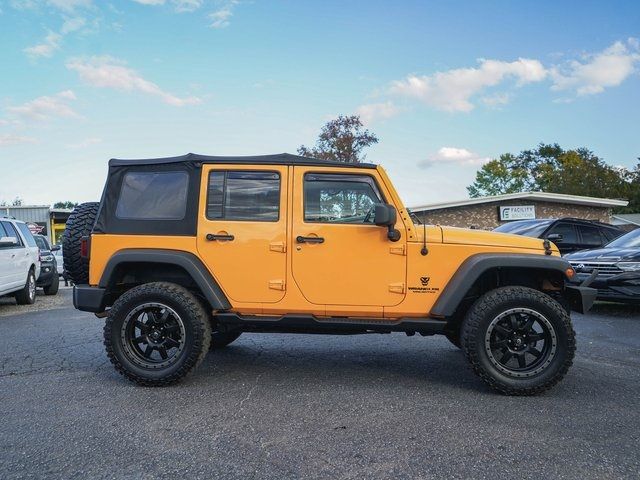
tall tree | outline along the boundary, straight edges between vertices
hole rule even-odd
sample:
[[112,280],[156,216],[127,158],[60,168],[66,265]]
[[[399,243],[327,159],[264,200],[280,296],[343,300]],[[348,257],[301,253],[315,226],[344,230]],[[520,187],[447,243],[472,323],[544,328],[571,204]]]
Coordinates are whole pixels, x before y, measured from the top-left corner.
[[[528,191],[540,191],[599,197],[618,198],[626,198],[632,202],[627,210],[640,208],[640,204],[636,205],[640,198],[640,165],[632,171],[612,167],[585,147],[572,150],[564,150],[557,144],[540,144],[536,149],[523,151],[516,155],[504,154],[484,165],[477,173],[474,183],[467,188],[471,197]],[[635,194],[639,199],[633,200]]]
[[375,134],[364,128],[359,116],[355,115],[352,116],[340,116],[336,119],[330,121],[323,126],[315,146],[310,148],[302,145],[297,149],[298,154],[303,156],[326,160],[331,160],[346,163],[358,163],[363,161],[367,157],[362,152],[365,148],[379,142]]
[[60,202],[56,202],[53,204],[53,208],[60,209],[71,209],[75,208],[78,204],[77,202],[67,201],[58,201]]

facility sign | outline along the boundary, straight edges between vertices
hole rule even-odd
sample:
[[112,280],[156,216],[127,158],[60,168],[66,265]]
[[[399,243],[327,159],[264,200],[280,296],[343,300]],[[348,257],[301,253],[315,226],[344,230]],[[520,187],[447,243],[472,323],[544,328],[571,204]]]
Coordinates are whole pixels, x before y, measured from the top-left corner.
[[502,221],[510,221],[517,220],[534,219],[536,218],[534,205],[522,205],[518,206],[499,206],[499,219]]

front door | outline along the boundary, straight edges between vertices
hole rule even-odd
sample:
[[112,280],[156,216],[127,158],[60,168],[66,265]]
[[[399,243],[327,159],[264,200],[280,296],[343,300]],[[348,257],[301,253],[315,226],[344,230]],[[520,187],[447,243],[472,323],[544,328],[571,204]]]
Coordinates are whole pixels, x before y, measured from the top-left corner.
[[305,298],[311,303],[321,305],[355,305],[380,307],[397,305],[405,297],[406,265],[405,247],[406,235],[401,224],[395,226],[401,230],[402,236],[398,242],[391,242],[387,236],[387,228],[376,226],[373,222],[373,204],[386,202],[385,194],[372,176],[355,173],[348,173],[348,169],[332,169],[294,167],[294,191],[292,243],[295,247],[292,253],[292,265],[293,277]]
[[230,300],[235,302],[270,303],[278,302],[284,296],[286,286],[287,170],[287,166],[272,166],[204,165],[203,169],[197,247],[201,257],[211,271]]

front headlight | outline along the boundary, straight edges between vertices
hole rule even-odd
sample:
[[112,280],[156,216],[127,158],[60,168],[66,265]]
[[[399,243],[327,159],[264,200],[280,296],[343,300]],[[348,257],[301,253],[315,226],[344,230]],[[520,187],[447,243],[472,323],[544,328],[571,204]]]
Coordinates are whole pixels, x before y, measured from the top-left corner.
[[53,260],[53,255],[43,255],[45,256],[41,256],[41,261],[44,262],[52,262]]
[[620,262],[616,264],[621,270],[628,271],[640,271],[640,262]]

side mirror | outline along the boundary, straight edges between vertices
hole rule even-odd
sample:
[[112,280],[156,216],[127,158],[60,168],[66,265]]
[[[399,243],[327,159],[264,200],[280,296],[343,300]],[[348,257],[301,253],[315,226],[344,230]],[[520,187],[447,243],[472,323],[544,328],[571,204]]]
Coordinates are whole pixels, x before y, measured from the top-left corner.
[[10,247],[18,245],[18,241],[16,237],[0,237],[0,247]]
[[387,235],[389,240],[395,242],[400,240],[401,236],[400,232],[394,228],[397,218],[397,213],[395,207],[389,204],[374,204],[374,223],[378,226],[384,226],[388,228],[388,232]]
[[559,234],[550,234],[546,236],[546,239],[555,243],[558,243],[563,241],[563,235]]
[[51,247],[51,251],[53,252],[61,250],[61,247],[59,245],[55,245]]

